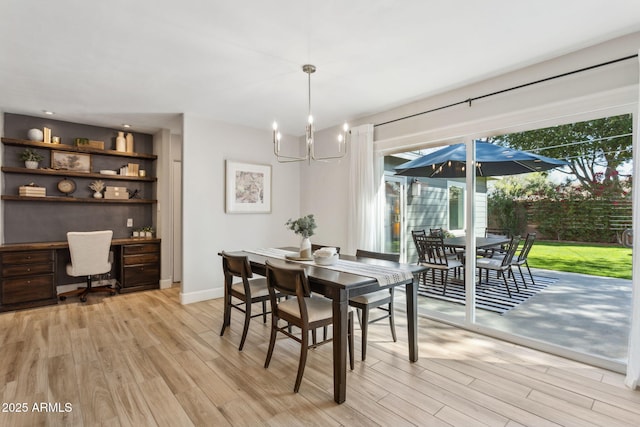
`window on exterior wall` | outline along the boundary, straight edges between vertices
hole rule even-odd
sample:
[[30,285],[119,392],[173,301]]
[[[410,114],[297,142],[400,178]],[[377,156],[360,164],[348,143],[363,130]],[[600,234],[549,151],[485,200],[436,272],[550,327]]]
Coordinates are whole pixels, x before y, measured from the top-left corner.
[[465,203],[465,195],[464,186],[461,184],[453,183],[449,183],[448,194],[448,210],[449,208],[448,217],[448,231],[455,232],[463,231],[465,227],[465,211],[464,207]]

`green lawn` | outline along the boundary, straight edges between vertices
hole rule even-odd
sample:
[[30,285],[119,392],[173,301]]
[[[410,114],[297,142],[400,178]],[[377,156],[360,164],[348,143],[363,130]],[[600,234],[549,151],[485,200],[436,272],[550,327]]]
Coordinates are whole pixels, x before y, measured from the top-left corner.
[[631,249],[619,246],[590,244],[536,241],[531,250],[528,260],[530,267],[600,276],[627,279],[631,279],[632,267]]

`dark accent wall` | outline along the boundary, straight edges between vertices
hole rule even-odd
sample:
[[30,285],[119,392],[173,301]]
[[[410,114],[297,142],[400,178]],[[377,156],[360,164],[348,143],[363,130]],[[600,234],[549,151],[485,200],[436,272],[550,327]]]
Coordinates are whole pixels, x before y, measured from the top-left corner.
[[[152,226],[154,204],[69,203],[18,201],[4,201],[4,243],[14,243],[60,241],[66,240],[66,231],[87,231],[105,229],[113,229],[115,238],[130,237],[133,229],[145,226]],[[4,122],[4,137],[10,138],[27,139],[28,129],[48,127],[52,129],[52,135],[60,136],[62,144],[72,145],[75,138],[83,138],[105,141],[105,149],[115,149],[115,141],[118,131],[114,129],[21,115],[5,113]],[[47,196],[64,196],[57,189],[57,183],[65,177],[59,176],[52,176],[2,173],[2,195],[17,195],[19,186],[33,182],[46,188]],[[92,172],[99,172],[102,168],[116,170],[130,162],[140,164],[140,168],[147,170],[147,176],[156,176],[156,169],[154,160],[121,158],[92,154]],[[156,191],[154,182],[111,180],[106,175],[100,179],[110,186],[126,187],[130,190],[138,189],[140,194],[139,198],[154,199]],[[3,144],[3,166],[23,167],[24,163],[18,158],[23,148]],[[153,135],[133,132],[134,138],[134,150],[138,153],[153,153]],[[88,187],[96,178],[69,177],[76,183],[77,189],[71,196],[81,198],[91,197],[93,192]],[[50,167],[50,150],[36,149],[45,159],[40,163],[41,167]],[[134,228],[126,228],[127,218],[133,218]]]

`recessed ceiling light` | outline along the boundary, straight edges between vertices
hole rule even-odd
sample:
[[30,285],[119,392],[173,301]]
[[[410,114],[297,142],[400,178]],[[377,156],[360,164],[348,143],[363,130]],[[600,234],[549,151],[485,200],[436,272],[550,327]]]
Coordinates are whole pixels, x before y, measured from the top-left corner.
[[132,126],[128,124],[122,124],[122,127],[125,128],[129,128]]
[[43,110],[43,113],[47,115],[54,115],[54,112],[52,111],[47,110]]

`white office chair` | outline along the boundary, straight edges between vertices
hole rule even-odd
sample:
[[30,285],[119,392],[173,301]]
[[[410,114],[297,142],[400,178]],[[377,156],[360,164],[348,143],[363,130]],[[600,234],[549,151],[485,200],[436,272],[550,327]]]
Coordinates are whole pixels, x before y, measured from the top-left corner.
[[59,299],[63,301],[68,296],[79,296],[81,302],[85,302],[89,292],[109,292],[112,296],[117,292],[109,285],[104,286],[92,287],[92,276],[95,275],[108,273],[111,269],[110,254],[110,249],[113,232],[111,229],[104,231],[82,232],[68,232],[67,237],[71,259],[71,263],[67,264],[66,271],[69,276],[76,277],[86,276],[88,286],[60,294]]

